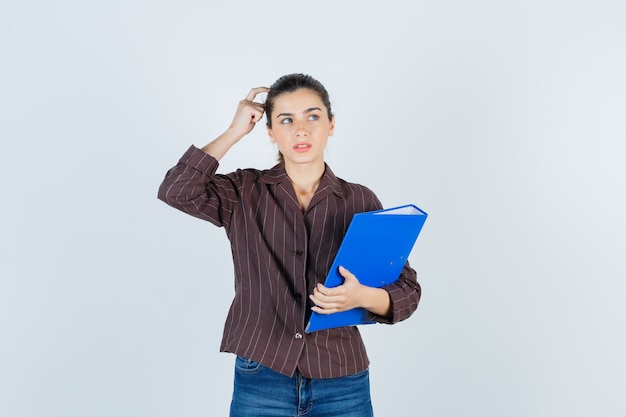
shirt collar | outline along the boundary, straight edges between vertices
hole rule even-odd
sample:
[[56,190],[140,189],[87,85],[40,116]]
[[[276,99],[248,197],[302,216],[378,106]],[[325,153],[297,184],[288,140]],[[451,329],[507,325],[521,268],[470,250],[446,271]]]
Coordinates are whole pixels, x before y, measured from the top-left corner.
[[[328,189],[341,198],[343,194],[340,180],[335,175],[329,166],[325,163],[325,170],[320,182],[320,184],[316,193],[320,192],[324,192]],[[289,178],[285,170],[284,163],[279,163],[270,169],[265,171],[259,180],[261,183],[272,184],[276,184],[283,183],[291,185]]]

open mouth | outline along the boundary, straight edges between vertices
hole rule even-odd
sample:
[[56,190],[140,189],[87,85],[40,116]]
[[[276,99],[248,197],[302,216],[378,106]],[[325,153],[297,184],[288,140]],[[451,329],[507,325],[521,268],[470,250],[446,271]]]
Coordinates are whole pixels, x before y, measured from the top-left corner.
[[303,152],[307,151],[311,148],[311,144],[305,143],[299,143],[292,148],[298,152]]

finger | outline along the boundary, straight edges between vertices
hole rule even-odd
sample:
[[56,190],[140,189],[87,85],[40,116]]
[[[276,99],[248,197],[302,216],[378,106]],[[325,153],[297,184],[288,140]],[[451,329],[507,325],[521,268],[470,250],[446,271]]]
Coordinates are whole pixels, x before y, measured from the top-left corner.
[[325,314],[323,315],[331,314],[331,313],[317,306],[314,306],[310,309],[313,311],[319,314]]
[[262,109],[254,109],[254,110],[251,114],[251,120],[255,122],[255,123],[260,121],[262,119],[264,112],[264,110]]
[[327,315],[339,312],[339,310],[335,309],[327,309],[321,308],[317,306],[314,306],[310,309],[313,311],[317,313]]
[[338,304],[330,302],[325,302],[316,297],[311,295],[310,298],[313,301],[314,305],[312,308],[315,311],[322,311],[326,314],[329,314],[331,312],[339,311],[339,307]]
[[325,300],[327,300],[331,297],[341,296],[344,292],[343,286],[341,286],[330,288],[323,286],[320,282],[314,289],[314,294],[319,297],[321,297]]
[[314,289],[314,292],[318,292],[321,294],[326,295],[329,289],[322,284],[320,283],[318,283]]
[[256,96],[261,93],[266,93],[270,91],[269,88],[265,87],[258,87],[256,88],[252,88],[246,97],[247,102],[248,101],[253,101]]
[[339,272],[344,278],[348,276],[352,275],[352,273],[344,267],[343,266],[339,266]]
[[334,299],[318,292],[319,291],[314,291],[314,294],[313,294],[309,296],[310,298],[314,303],[322,308],[328,308],[335,305]]
[[353,274],[343,266],[339,266],[339,271],[340,275],[346,279],[350,280],[351,279],[355,280],[359,281],[358,280],[354,274]]
[[317,305],[318,300],[320,302],[325,302],[328,300],[328,296],[321,291],[317,288],[318,287],[314,288],[313,294],[310,297],[315,298],[314,303],[315,301]]

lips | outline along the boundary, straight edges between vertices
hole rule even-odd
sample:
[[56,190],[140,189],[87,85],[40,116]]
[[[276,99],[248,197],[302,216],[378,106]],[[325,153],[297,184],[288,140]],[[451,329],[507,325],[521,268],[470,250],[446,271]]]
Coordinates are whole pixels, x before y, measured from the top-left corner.
[[309,143],[298,143],[292,148],[297,152],[306,152],[313,146]]

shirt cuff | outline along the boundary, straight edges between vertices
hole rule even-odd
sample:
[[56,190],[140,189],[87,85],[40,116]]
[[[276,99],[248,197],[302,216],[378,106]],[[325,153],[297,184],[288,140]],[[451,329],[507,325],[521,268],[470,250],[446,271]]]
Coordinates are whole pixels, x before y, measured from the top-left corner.
[[411,316],[418,306],[421,295],[421,287],[415,282],[415,289],[406,288],[397,282],[391,284],[386,287],[383,287],[389,294],[391,304],[390,308],[391,314],[388,316],[382,316],[370,313],[369,319],[375,322],[386,324],[394,324],[404,320]]
[[212,176],[216,171],[220,163],[212,156],[204,152],[192,144],[180,159],[180,163],[188,166],[202,173],[207,176]]

